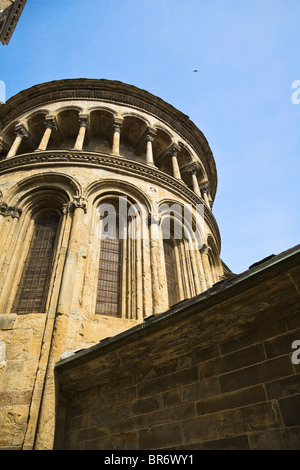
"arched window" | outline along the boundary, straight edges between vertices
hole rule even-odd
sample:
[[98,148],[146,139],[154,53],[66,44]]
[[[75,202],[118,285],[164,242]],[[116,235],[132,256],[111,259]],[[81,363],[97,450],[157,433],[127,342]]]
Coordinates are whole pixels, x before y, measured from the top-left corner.
[[94,278],[97,285],[94,300],[94,308],[96,314],[112,316],[131,320],[142,319],[146,311],[150,310],[149,299],[145,294],[146,288],[148,295],[150,286],[145,285],[146,270],[150,265],[150,251],[143,251],[144,243],[146,247],[148,243],[142,236],[148,229],[146,213],[142,205],[129,196],[119,193],[104,193],[95,208],[96,213],[100,215],[100,219],[97,223],[97,230],[100,234],[96,241],[98,245],[97,250],[97,271]]
[[165,239],[163,243],[164,247],[165,262],[167,282],[169,303],[169,307],[179,302],[178,278],[177,277],[177,266],[175,254],[175,247],[173,239]]
[[121,306],[122,301],[121,297],[122,253],[122,244],[119,238],[119,229],[117,224],[115,233],[108,237],[106,231],[107,227],[103,224],[101,242],[100,260],[97,295],[96,310],[96,314],[103,314],[118,317],[122,317]]
[[45,312],[47,298],[48,296],[48,286],[50,279],[52,267],[55,243],[60,218],[58,214],[53,212],[44,212],[35,219],[33,233],[24,267],[13,306],[13,313],[23,314],[32,313],[41,313]]

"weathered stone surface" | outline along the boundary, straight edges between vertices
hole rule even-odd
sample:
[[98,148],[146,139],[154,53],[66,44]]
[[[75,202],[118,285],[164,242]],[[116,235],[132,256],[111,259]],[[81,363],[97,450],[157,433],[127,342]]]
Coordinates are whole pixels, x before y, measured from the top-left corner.
[[[207,298],[204,294],[192,302],[183,303],[167,313],[131,330],[110,343],[110,348],[89,349],[57,365],[56,371],[61,393],[61,402],[77,425],[84,416],[94,416],[93,429],[95,446],[124,449],[128,445],[116,439],[116,431],[131,433],[133,448],[142,449],[198,450],[205,449],[299,449],[299,375],[291,361],[290,349],[285,322],[298,317],[298,305],[299,295],[294,287],[294,281],[300,277],[294,273],[289,288],[285,283],[281,298],[277,296],[276,304],[270,310],[269,305],[273,298],[272,285],[276,285],[277,290],[281,288],[282,272],[289,273],[299,255],[298,249],[293,260],[273,261],[272,267],[246,280],[241,276],[242,286],[238,282],[227,297],[227,288],[215,290],[215,294]],[[94,444],[87,438],[86,419],[79,438],[65,420],[65,436],[57,437],[56,448],[87,448]],[[124,407],[120,408],[107,398],[119,395],[114,384],[106,382],[108,372],[101,367],[101,362],[107,366],[115,363],[115,354],[122,360],[123,368],[119,372],[120,379],[118,388]],[[127,375],[132,381],[130,388],[122,386]],[[219,324],[220,317],[224,319],[222,329],[213,328],[214,323]],[[249,297],[248,286],[252,293],[255,288],[258,295]],[[239,323],[235,334],[231,327],[234,322]],[[282,308],[287,302],[291,302],[288,311]],[[88,381],[83,371],[89,369]],[[265,309],[260,308],[263,295]],[[75,387],[78,391],[75,398],[72,392]],[[257,340],[253,331],[259,331]],[[211,352],[200,354],[203,343],[202,350]],[[206,343],[209,335],[211,346]],[[101,386],[101,379],[106,383]]]
[[[2,349],[0,356],[0,447],[45,450],[53,448],[56,419],[56,448],[78,449],[199,448],[253,448],[277,439],[281,430],[287,448],[294,446],[299,422],[293,411],[298,404],[298,366],[291,362],[290,342],[298,336],[299,272],[299,247],[270,259],[235,277],[220,261],[220,234],[211,209],[216,189],[216,171],[213,156],[203,135],[185,115],[145,91],[114,81],[81,79],[43,84],[20,93],[0,107],[0,142],[7,155],[0,161],[0,342]],[[127,224],[124,232],[147,235],[142,240],[132,237],[122,242],[119,284],[119,308],[115,316],[99,311],[98,298],[104,289],[98,288],[101,252],[101,226],[99,204],[113,197],[115,203],[119,195],[127,198],[129,208],[142,211]],[[26,276],[24,270],[35,239],[38,215],[42,211],[59,213],[60,221],[42,303],[37,310],[19,311],[18,290]],[[176,275],[176,294],[172,300],[163,239],[166,221],[173,219],[166,209],[159,211],[167,200],[182,207],[188,203],[195,218],[197,203],[204,207],[201,243],[192,247],[182,240],[172,244],[172,268]],[[282,431],[292,428],[294,433]]]

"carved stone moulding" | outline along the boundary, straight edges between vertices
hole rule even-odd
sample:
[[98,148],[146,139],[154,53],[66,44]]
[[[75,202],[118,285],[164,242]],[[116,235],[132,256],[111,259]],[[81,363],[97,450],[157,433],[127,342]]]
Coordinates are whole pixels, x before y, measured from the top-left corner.
[[[20,169],[44,168],[64,165],[79,166],[91,166],[95,168],[101,168],[127,175],[141,177],[153,184],[157,184],[168,188],[189,203],[195,204],[203,204],[203,200],[182,182],[173,177],[145,164],[126,159],[120,156],[113,156],[108,154],[104,154],[85,152],[57,152],[47,151],[43,152],[26,154],[5,160],[0,161],[0,175]],[[219,229],[217,223],[211,211],[207,209],[204,204],[204,210],[205,216],[213,229],[219,243],[221,243]]]
[[5,217],[10,217],[19,219],[22,213],[22,209],[20,208],[9,206],[5,203],[1,203],[0,206],[0,215],[4,216]]

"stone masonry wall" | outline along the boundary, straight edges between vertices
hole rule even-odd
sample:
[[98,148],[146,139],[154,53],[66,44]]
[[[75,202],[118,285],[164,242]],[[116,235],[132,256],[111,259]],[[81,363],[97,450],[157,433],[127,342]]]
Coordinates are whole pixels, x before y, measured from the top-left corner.
[[103,449],[107,450],[164,449],[300,449],[300,365],[293,364],[291,357],[293,340],[300,340],[299,296],[300,272],[299,265],[288,269],[285,261],[254,273],[216,286],[200,296],[198,301],[187,301],[169,314],[159,316],[134,329],[132,333],[79,354],[77,358],[58,364],[56,371],[60,391],[58,399],[59,406],[56,429],[56,448],[71,449]]
[[0,317],[0,341],[2,352],[0,362],[0,449],[20,449],[23,443],[27,425],[33,390],[37,379],[37,370],[39,365],[43,367],[40,362],[41,347],[46,319],[45,315],[20,316],[13,314],[2,314]]
[[[45,379],[52,334],[51,324],[51,319],[44,314],[21,315],[11,314],[0,314],[0,450],[18,450],[32,448],[32,443],[34,439],[36,423],[38,421],[41,402],[45,397]],[[101,317],[86,325],[82,324],[83,331],[82,336],[82,342],[84,346],[93,344],[109,335],[113,336],[137,323],[109,317]],[[47,411],[53,418],[55,406],[55,395],[50,386],[51,401]],[[38,441],[46,445],[50,439],[46,432],[45,435],[40,435]],[[72,342],[76,347],[76,331]],[[86,333],[89,341],[85,343]]]

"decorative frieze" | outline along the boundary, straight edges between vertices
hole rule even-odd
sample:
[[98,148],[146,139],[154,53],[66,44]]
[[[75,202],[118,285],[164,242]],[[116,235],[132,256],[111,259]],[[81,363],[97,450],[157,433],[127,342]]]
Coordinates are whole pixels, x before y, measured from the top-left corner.
[[[122,174],[134,176],[143,177],[143,179],[162,186],[172,188],[172,191],[183,197],[186,201],[190,203],[198,204],[203,202],[201,195],[194,192],[181,180],[172,177],[153,166],[147,165],[115,155],[86,152],[74,153],[76,152],[41,152],[29,154],[24,154],[15,158],[7,159],[0,161],[0,175],[5,172],[19,168],[23,168],[30,169],[48,163],[53,166],[62,164],[92,166],[98,168],[110,169]],[[205,207],[205,216],[213,230],[218,241],[220,244],[220,235],[218,227],[212,212]]]

